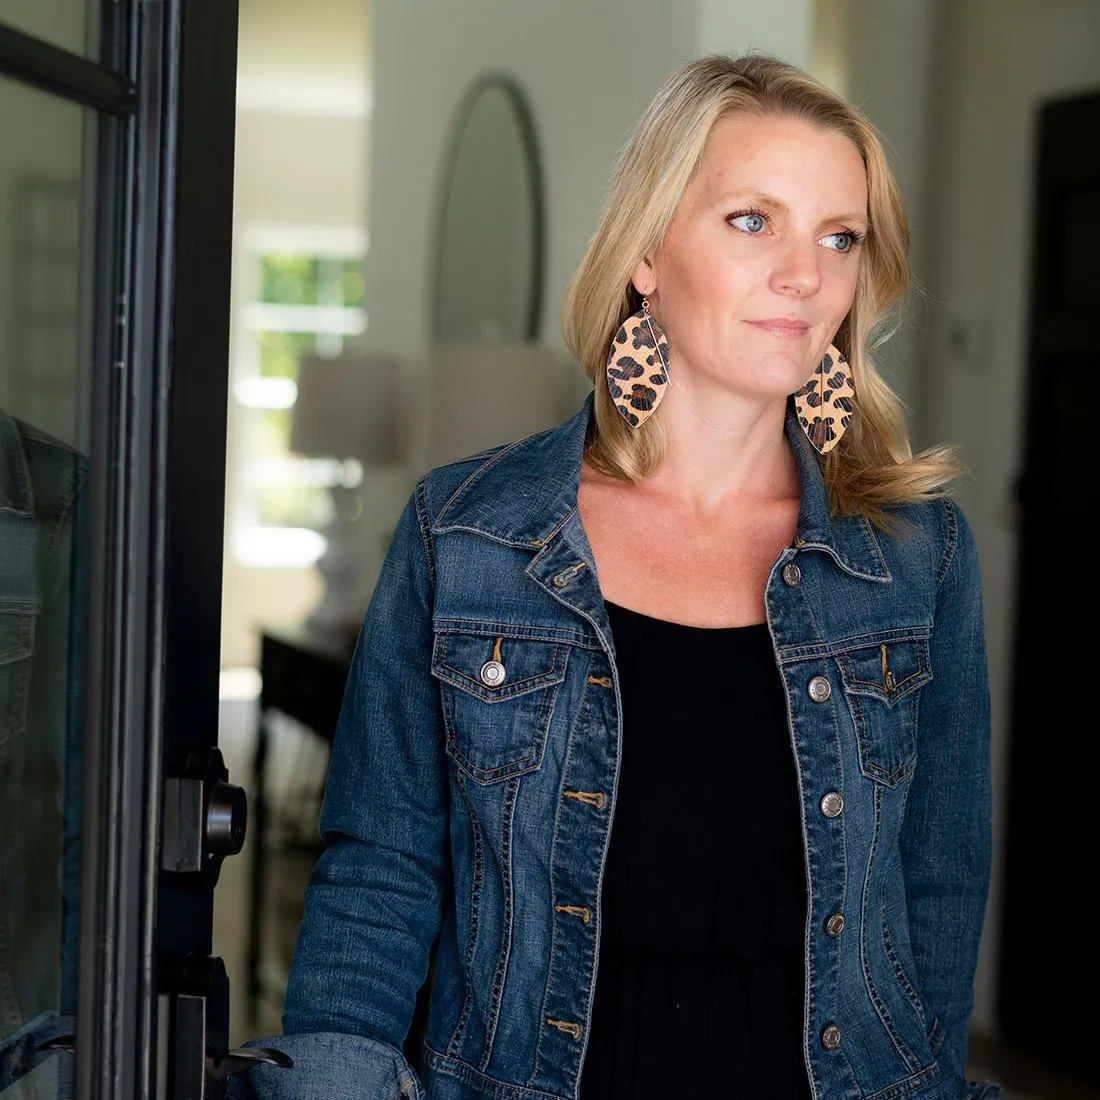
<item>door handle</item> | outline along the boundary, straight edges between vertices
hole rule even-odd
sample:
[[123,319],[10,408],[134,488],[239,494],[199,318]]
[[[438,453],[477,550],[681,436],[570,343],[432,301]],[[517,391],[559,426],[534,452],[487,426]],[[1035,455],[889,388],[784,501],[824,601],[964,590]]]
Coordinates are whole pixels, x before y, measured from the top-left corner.
[[228,1050],[219,1057],[208,1059],[209,1063],[207,1071],[212,1078],[221,1079],[249,1069],[258,1064],[274,1065],[280,1068],[293,1068],[294,1062],[286,1053],[274,1048],[255,1047]]
[[190,955],[161,957],[160,1010],[165,1016],[168,1025],[164,1032],[167,1045],[162,1058],[167,1070],[165,1096],[170,1100],[223,1100],[226,1088],[226,1078],[261,1064],[290,1069],[295,1063],[282,1051],[267,1047],[229,1049],[229,983],[223,960],[217,956],[203,957]]

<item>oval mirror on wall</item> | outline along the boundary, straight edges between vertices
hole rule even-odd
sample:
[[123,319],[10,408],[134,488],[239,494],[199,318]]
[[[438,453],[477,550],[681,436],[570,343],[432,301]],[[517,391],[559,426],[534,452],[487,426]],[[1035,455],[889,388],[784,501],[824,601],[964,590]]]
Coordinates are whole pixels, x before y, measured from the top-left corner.
[[525,95],[511,77],[491,75],[477,79],[457,108],[443,173],[434,244],[434,291],[432,334],[436,342],[530,342],[538,338],[541,311],[544,219],[541,170],[534,123]]

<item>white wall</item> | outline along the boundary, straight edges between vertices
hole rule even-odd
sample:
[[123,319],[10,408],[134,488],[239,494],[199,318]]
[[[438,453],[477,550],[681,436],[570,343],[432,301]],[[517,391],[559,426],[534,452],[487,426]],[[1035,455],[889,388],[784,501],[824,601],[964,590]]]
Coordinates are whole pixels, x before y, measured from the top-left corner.
[[[916,287],[927,284],[930,272],[929,186],[931,181],[930,116],[937,64],[933,40],[938,0],[848,0],[848,12],[842,21],[850,58],[843,93],[865,112],[882,137],[906,205],[911,227],[911,264]],[[907,407],[911,429],[918,440],[925,434],[923,395],[917,372],[927,339],[928,320],[926,303],[915,288],[901,308],[896,334],[875,353],[877,365]]]
[[[807,66],[810,60],[814,30],[814,3],[810,0],[770,0],[766,3],[750,3],[740,0],[693,0],[696,11],[692,52],[741,52],[756,50],[773,53],[797,65]],[[678,18],[684,18],[692,4],[675,4]]]
[[[613,166],[633,126],[663,78],[694,53],[768,48],[800,64],[807,60],[810,29],[810,0],[790,0],[766,5],[713,0],[559,0],[551,7],[533,0],[406,0],[378,5],[373,15],[374,83],[370,201],[371,262],[367,273],[367,298],[372,320],[367,342],[384,350],[416,355],[424,346],[428,332],[429,254],[441,161],[455,108],[469,82],[486,70],[504,70],[517,78],[529,96],[542,149],[548,228],[541,339],[560,346],[559,313],[564,291],[594,229]],[[637,44],[628,57],[620,47],[625,34]]]

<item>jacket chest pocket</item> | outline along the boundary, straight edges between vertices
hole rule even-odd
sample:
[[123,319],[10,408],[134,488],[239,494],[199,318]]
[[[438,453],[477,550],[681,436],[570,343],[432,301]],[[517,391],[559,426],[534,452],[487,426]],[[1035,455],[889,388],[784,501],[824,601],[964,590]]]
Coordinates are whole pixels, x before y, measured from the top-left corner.
[[0,615],[0,748],[13,736],[23,731],[26,724],[28,698],[30,689],[31,663],[30,658],[33,651],[35,632],[35,615],[30,612],[16,612],[2,611]]
[[864,776],[893,788],[911,773],[916,759],[920,690],[932,677],[927,638],[888,641],[843,652],[837,657],[857,735],[861,768]]
[[492,783],[531,771],[539,766],[559,684],[565,679],[569,648],[567,644],[503,635],[480,635],[447,632],[436,634],[431,671],[441,682],[442,707],[446,726],[447,752],[459,767],[479,783]]

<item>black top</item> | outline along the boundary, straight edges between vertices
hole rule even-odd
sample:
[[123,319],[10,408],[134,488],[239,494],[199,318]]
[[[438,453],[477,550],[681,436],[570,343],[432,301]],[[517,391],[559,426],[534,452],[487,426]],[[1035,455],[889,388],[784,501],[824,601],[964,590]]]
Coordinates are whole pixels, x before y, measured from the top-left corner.
[[583,1100],[635,1100],[711,1094],[757,1100],[810,1098],[802,1052],[805,892],[804,861],[796,779],[783,690],[766,625],[711,629],[685,626],[654,618],[608,603],[622,696],[623,750],[614,823],[604,878],[600,954],[592,1024],[581,1089]]

